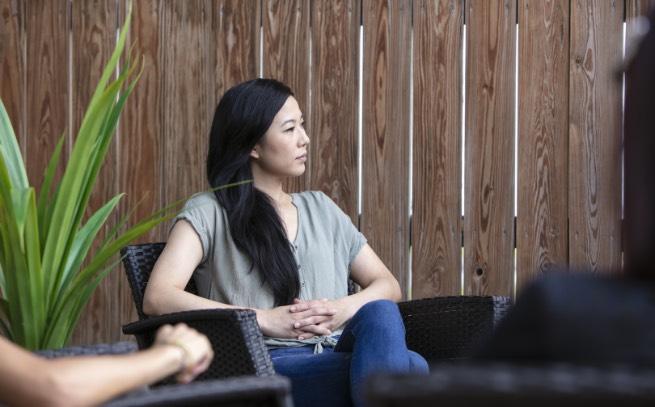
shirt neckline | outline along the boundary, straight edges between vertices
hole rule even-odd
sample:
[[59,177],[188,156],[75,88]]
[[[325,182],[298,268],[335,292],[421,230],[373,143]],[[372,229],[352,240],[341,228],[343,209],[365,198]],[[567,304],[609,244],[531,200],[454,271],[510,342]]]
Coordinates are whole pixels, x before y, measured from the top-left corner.
[[297,249],[297,242],[299,241],[299,237],[301,233],[301,225],[300,206],[301,206],[298,201],[297,203],[296,197],[297,199],[297,193],[291,193],[290,195],[292,199],[292,204],[296,209],[297,225],[296,234],[293,240],[290,240],[291,244],[293,244]]

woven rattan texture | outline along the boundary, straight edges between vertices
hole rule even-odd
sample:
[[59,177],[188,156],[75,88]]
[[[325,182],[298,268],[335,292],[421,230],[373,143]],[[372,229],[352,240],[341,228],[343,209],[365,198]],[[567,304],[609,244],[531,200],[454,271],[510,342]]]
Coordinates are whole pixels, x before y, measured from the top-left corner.
[[[133,296],[139,318],[143,319],[147,317],[142,310],[144,292],[152,270],[166,243],[159,243],[151,243],[125,246],[121,251],[124,267]],[[197,290],[194,279],[191,278],[185,290],[197,295]]]
[[[121,250],[126,273],[129,281],[136,307],[141,321],[123,326],[124,333],[135,335],[140,349],[151,346],[157,328],[162,325],[183,322],[208,336],[215,353],[214,363],[200,376],[200,379],[212,379],[248,375],[274,375],[275,371],[257,321],[255,312],[251,310],[229,310],[221,309],[188,311],[152,317],[145,315],[142,310],[143,295],[151,270],[164,247],[164,243],[153,243],[127,246]],[[189,284],[186,290],[195,294],[197,291],[194,284]]]
[[164,407],[181,406],[207,407],[211,406],[224,407],[293,407],[290,395],[290,380],[282,376],[256,377],[246,377],[207,381],[198,381],[183,385],[162,386],[133,393],[106,404],[105,407],[133,407],[156,406]]
[[124,341],[108,344],[98,344],[78,346],[74,346],[57,349],[51,349],[38,351],[34,353],[45,358],[51,359],[63,357],[67,357],[87,355],[108,355],[129,353],[137,351],[137,346],[131,342]]
[[584,366],[564,364],[548,365],[474,364],[466,362],[460,364],[444,364],[433,370],[429,376],[400,375],[379,375],[368,382],[367,393],[370,407],[438,406],[443,407],[492,406],[515,407],[580,407],[655,406],[655,370],[648,370],[625,366]]
[[476,344],[490,333],[498,322],[505,316],[511,306],[511,300],[506,297],[480,296],[449,296],[408,301],[399,304],[407,333],[407,346],[422,355],[430,362],[459,359],[470,357],[472,351]]

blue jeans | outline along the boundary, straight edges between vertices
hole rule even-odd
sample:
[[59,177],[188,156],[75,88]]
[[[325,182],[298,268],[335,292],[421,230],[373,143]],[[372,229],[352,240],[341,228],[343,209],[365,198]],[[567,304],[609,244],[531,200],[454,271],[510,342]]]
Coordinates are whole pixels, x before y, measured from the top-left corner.
[[334,349],[326,347],[321,354],[313,354],[313,346],[273,349],[270,353],[276,372],[281,375],[288,376],[292,381],[292,391],[295,407],[344,406],[364,406],[364,388],[367,378],[373,373],[379,372],[400,373],[429,373],[428,364],[420,355],[407,349],[405,338],[405,329],[396,303],[386,300],[378,300],[365,304],[347,324]]

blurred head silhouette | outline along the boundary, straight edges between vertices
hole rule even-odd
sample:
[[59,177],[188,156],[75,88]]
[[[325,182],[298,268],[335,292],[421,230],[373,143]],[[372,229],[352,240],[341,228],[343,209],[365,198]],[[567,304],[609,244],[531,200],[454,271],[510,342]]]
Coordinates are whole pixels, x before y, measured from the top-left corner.
[[655,280],[655,10],[652,10],[649,19],[642,21],[642,29],[646,32],[626,70],[626,90],[624,132],[625,179],[625,269],[627,275]]

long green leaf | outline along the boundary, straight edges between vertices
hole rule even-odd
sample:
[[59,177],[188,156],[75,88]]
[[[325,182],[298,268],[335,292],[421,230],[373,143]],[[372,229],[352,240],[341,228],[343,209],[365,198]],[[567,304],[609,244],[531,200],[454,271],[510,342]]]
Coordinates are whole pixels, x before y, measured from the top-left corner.
[[[48,298],[45,300],[49,302],[53,299],[50,294],[61,281],[63,277],[63,260],[67,255],[70,249],[71,240],[71,234],[75,232],[84,214],[90,194],[86,192],[89,188],[83,181],[96,181],[88,178],[91,157],[95,142],[92,136],[98,132],[105,118],[102,113],[90,110],[85,117],[89,118],[85,123],[89,126],[88,133],[81,130],[72,153],[61,183],[59,195],[53,204],[55,207],[44,252],[43,262],[52,266],[54,272],[47,283]],[[110,89],[113,91],[103,93],[97,103],[98,108],[104,108],[108,111],[115,98],[115,89]]]
[[6,109],[3,102],[0,99],[0,153],[4,158],[12,185],[18,188],[27,188],[29,184],[24,164],[18,143]]
[[103,206],[91,216],[84,226],[76,233],[68,256],[67,263],[64,268],[64,274],[62,280],[57,288],[53,303],[50,309],[57,309],[60,302],[64,299],[65,288],[69,287],[71,282],[85,259],[98,233],[105,223],[118,202],[122,195],[117,195]]
[[121,260],[116,260],[111,266],[104,269],[93,279],[89,280],[84,284],[72,284],[66,292],[65,297],[60,306],[53,314],[52,318],[53,322],[48,328],[45,335],[44,348],[55,348],[63,346],[71,335],[84,307],[99,284],[106,276]]
[[26,203],[26,211],[24,237],[24,250],[29,278],[28,288],[30,293],[29,300],[31,300],[30,309],[25,311],[30,313],[30,317],[35,325],[35,340],[40,341],[43,333],[46,322],[46,317],[45,304],[42,299],[43,295],[43,280],[41,258],[41,250],[35,192],[33,188],[30,187]]
[[[6,297],[6,284],[5,275],[3,270],[2,265],[3,262],[1,257],[5,257],[4,256],[0,256],[0,300]],[[2,245],[3,247],[2,240],[2,239],[0,239],[0,250],[3,250]],[[4,313],[7,310],[3,310],[0,306],[0,312]],[[0,231],[0,237],[2,233]]]
[[29,221],[29,206],[34,204],[33,190],[12,190],[12,200],[10,204],[13,208],[15,217],[12,222],[6,222],[6,227],[3,231],[6,235],[8,253],[2,269],[9,272],[5,275],[8,287],[8,300],[13,301],[10,310],[10,321],[21,321],[20,325],[12,323],[13,337],[20,339],[22,344],[29,349],[34,349],[38,346],[40,331],[39,305],[35,305],[38,297],[33,294],[35,284],[32,280],[34,275],[30,269],[30,260],[27,256],[28,251],[25,238],[30,232],[31,225]]
[[[90,193],[87,193],[89,183],[93,184],[95,179],[88,178],[88,169],[92,166],[90,158],[97,141],[96,137],[103,127],[114,127],[106,125],[106,119],[110,114],[120,87],[126,77],[119,77],[114,83],[107,85],[125,45],[131,14],[131,5],[127,18],[121,31],[117,45],[100,79],[83,120],[55,201],[52,219],[52,224],[47,228],[55,234],[49,234],[45,244],[43,259],[44,263],[51,265],[55,271],[47,280],[47,301],[50,302],[52,297],[51,292],[59,283],[62,279],[62,260],[67,254],[70,249],[70,235],[80,224]],[[101,133],[105,137],[111,138],[113,134]],[[85,178],[87,182],[86,189],[84,183]]]
[[44,174],[44,178],[40,189],[37,210],[39,217],[39,223],[40,237],[43,242],[46,238],[48,231],[47,227],[50,223],[51,214],[52,214],[51,208],[48,204],[55,172],[59,162],[65,139],[66,133],[64,132],[58,142]]
[[[109,111],[101,129],[102,136],[100,136],[95,148],[90,157],[90,169],[86,170],[87,178],[83,181],[84,189],[79,204],[82,207],[86,207],[90,197],[103,161],[110,144],[115,127],[118,121],[118,117],[126,101],[134,86],[134,81],[119,97],[115,107]],[[78,211],[78,217],[73,222],[75,225],[81,222],[83,211]],[[111,86],[116,86],[116,90],[118,90],[117,84],[122,83],[124,79],[119,79]],[[134,72],[134,68],[127,71],[127,74]]]

